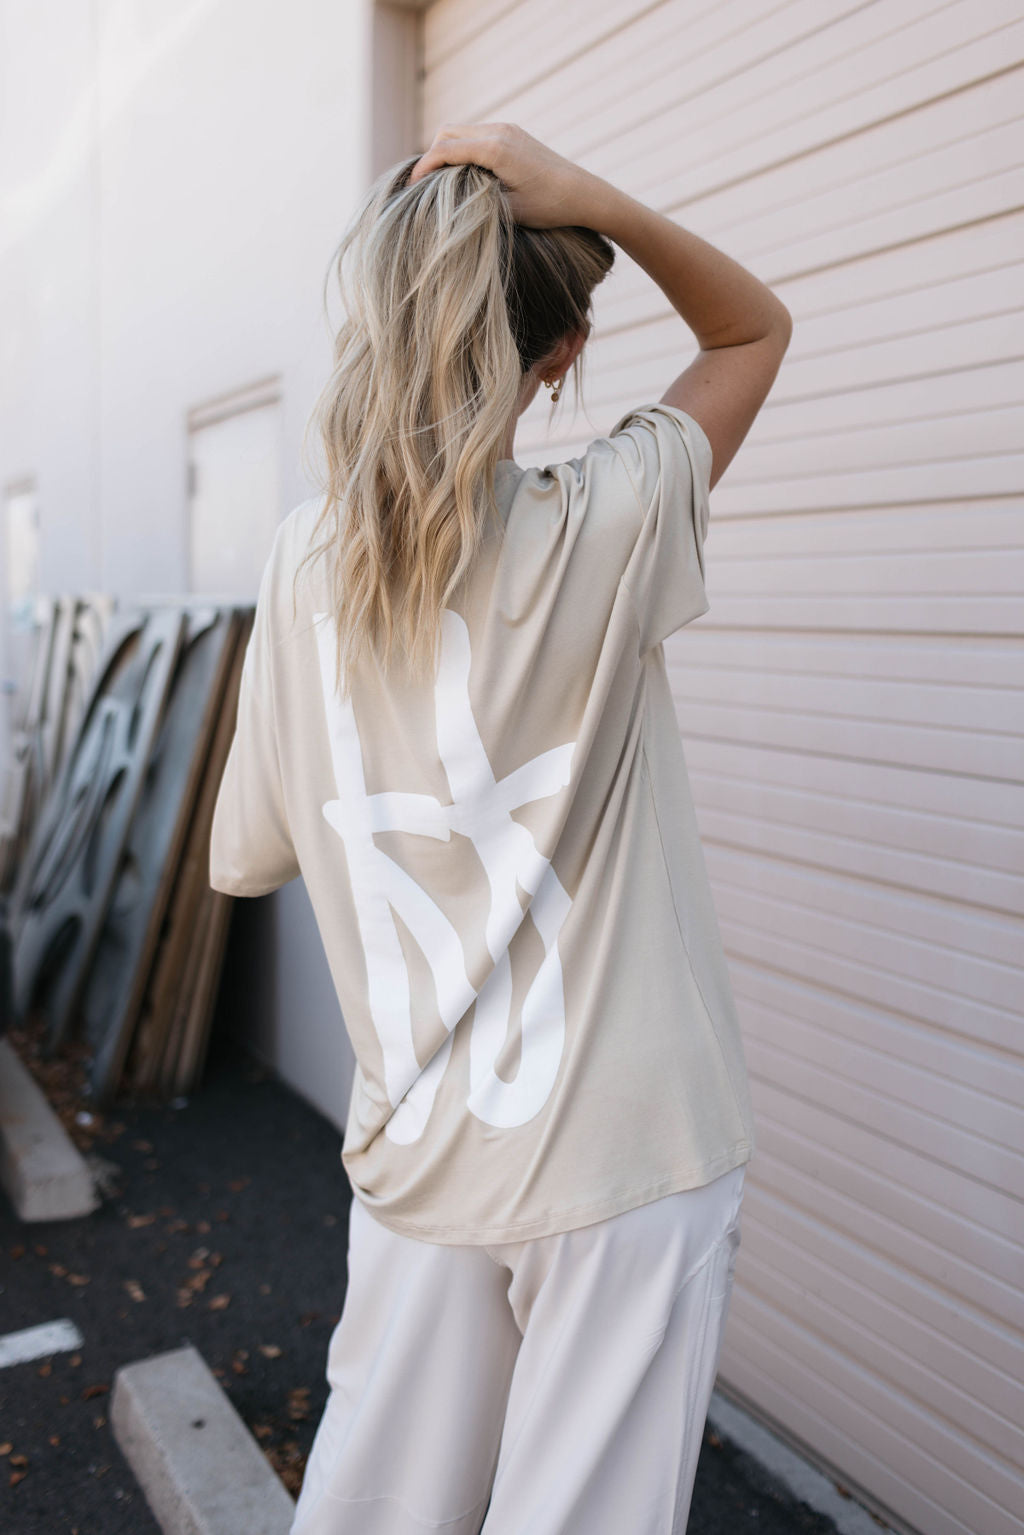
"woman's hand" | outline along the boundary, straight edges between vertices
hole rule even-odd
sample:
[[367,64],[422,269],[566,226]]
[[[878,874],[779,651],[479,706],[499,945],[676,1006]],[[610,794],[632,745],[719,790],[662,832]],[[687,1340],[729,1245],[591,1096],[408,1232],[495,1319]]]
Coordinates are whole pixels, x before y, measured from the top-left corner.
[[431,144],[413,167],[409,179],[412,184],[429,172],[447,164],[475,163],[493,171],[505,185],[514,219],[527,227],[548,228],[591,224],[591,212],[599,179],[538,141],[518,125],[503,123],[459,125],[445,123],[439,128]]

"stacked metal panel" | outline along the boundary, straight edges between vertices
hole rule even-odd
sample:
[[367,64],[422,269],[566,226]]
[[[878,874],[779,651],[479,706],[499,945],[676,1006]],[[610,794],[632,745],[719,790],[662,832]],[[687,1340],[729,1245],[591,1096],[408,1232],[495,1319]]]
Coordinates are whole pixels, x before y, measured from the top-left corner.
[[163,1094],[186,1092],[201,1074],[226,940],[231,898],[209,888],[207,869],[213,805],[233,731],[242,662],[253,609],[161,602],[103,614],[102,634],[93,620],[81,621],[79,599],[58,599],[39,625],[36,661],[27,680],[9,805],[7,926],[10,949],[10,1016],[19,1026],[42,1021],[50,1054],[71,1038],[87,1046],[91,1092],[98,1103],[111,1100],[121,1086]]

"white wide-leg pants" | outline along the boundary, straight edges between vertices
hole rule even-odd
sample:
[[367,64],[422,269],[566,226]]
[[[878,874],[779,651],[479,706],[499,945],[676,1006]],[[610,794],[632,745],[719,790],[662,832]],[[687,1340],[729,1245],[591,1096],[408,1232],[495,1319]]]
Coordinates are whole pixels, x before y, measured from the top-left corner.
[[671,1194],[595,1224],[540,1238],[488,1246],[435,1244],[397,1234],[383,1225],[354,1197],[350,1216],[347,1289],[343,1311],[329,1343],[326,1377],[331,1390],[313,1442],[290,1535],[684,1535],[733,1282],[745,1169],[742,1165],[698,1188]]

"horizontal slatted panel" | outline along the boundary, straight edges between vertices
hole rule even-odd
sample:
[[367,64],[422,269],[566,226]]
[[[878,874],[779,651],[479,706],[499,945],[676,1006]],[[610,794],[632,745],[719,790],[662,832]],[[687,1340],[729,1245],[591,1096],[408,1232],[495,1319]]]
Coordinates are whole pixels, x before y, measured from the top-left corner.
[[[772,285],[795,315],[794,338],[769,400],[713,497],[707,548],[710,611],[664,647],[750,1063],[759,1138],[745,1202],[744,1238],[722,1363],[722,1380],[848,1482],[926,1535],[1019,1535],[1024,1497],[1024,1064],[1021,1018],[1024,989],[1024,311],[1019,255],[1024,246],[1024,21],[1015,0],[788,0],[645,4],[439,1],[424,16],[423,141],[444,121],[512,121],[723,247]],[[613,274],[595,293],[595,334],[585,356],[585,410],[550,423],[546,394],[525,413],[516,438],[520,463],[573,457],[632,405],[656,399],[693,357],[693,339],[654,284],[619,250]]]
[[[835,758],[820,762],[812,784],[807,783],[806,759],[788,757],[786,746],[778,750],[733,742],[721,750],[715,741],[700,747],[690,738],[688,756],[694,793],[701,805],[701,828],[709,842],[742,847],[762,857],[769,866],[782,857],[850,880],[869,879],[897,890],[911,889],[941,901],[962,901],[966,891],[977,905],[1018,920],[1024,915],[1021,869],[1024,864],[1024,831],[996,820],[988,796],[989,784],[962,781],[954,813],[917,804],[913,791],[921,778],[896,771],[866,774],[856,762],[848,775],[835,773]],[[899,805],[884,797],[888,787],[902,775],[907,803]],[[975,817],[967,816],[965,789],[976,793]],[[756,784],[747,776],[756,761],[762,764]],[[850,799],[842,787],[844,776],[851,782]],[[1017,814],[1024,812],[1024,797],[1018,795]],[[944,777],[943,786],[953,788],[957,781]]]

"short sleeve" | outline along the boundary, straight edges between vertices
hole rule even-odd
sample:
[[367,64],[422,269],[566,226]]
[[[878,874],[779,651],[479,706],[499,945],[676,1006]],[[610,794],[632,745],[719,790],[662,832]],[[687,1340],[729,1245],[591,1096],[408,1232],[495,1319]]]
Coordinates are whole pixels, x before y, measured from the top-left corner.
[[639,623],[641,655],[710,608],[705,586],[704,544],[709,520],[709,492],[712,452],[706,433],[690,415],[675,407],[658,402],[626,412],[608,436],[622,459],[637,496],[641,521],[638,535],[622,578],[633,602]]
[[212,888],[236,896],[264,895],[297,877],[300,871],[288,824],[275,719],[272,678],[270,665],[269,590],[274,553],[264,572],[241,674],[235,730],[216,799],[211,831],[209,877]]

